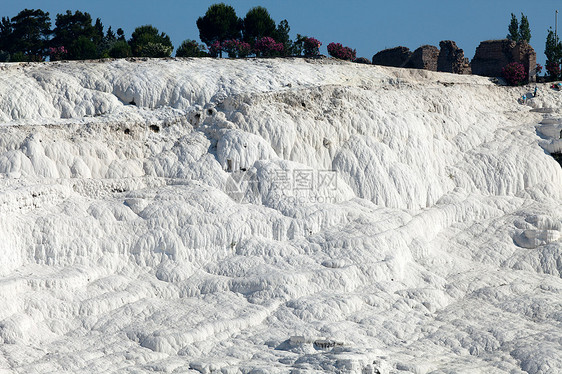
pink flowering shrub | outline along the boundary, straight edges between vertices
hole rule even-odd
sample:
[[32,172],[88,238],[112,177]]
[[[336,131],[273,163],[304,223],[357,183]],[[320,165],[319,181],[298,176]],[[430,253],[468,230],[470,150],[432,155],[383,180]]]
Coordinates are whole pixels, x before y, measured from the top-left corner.
[[560,75],[561,71],[560,66],[560,64],[552,61],[547,61],[546,67],[546,71],[551,78],[553,79],[557,79]]
[[229,57],[234,58],[241,57],[239,58],[244,58],[251,54],[252,50],[250,44],[236,39],[230,39],[232,40],[227,40],[222,43],[222,49],[228,53]]
[[48,54],[50,58],[51,61],[55,61],[62,60],[67,56],[68,52],[64,46],[59,46],[61,47],[50,47],[49,50]]
[[340,59],[352,61],[356,59],[356,52],[355,50],[348,47],[344,47],[341,43],[337,43],[331,42],[333,43],[328,44],[327,49],[329,54],[333,57]]
[[505,66],[502,70],[502,74],[505,79],[509,85],[517,86],[523,83],[527,78],[524,66],[518,62],[512,62]]
[[263,37],[255,43],[255,48],[257,52],[261,53],[262,56],[275,56],[280,54],[284,49],[284,45],[281,43],[277,43],[273,38],[269,37]]
[[222,45],[219,41],[215,41],[209,46],[208,51],[209,49],[209,55],[212,57],[216,57],[220,55],[223,49]]
[[319,48],[322,44],[321,42],[316,39],[312,37],[305,37],[304,40],[304,52],[305,56],[315,56],[319,54]]
[[536,66],[536,74],[538,75],[542,72],[543,68],[543,66],[541,64],[537,63]]
[[238,57],[243,58],[247,57],[248,56],[253,52],[250,44],[246,42],[240,41],[237,45]]

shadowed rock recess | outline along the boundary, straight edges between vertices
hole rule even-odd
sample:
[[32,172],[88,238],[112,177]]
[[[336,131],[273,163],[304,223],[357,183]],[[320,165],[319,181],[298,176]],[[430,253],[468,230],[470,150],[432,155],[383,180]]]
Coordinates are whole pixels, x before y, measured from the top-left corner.
[[562,98],[545,85],[538,85],[539,95],[522,105],[516,102],[530,87],[499,87],[484,77],[368,65],[325,59],[257,59],[237,60],[203,58],[7,64],[0,66],[0,373],[212,373],[506,373],[555,374],[561,369],[562,313],[562,169],[552,156],[562,151]]

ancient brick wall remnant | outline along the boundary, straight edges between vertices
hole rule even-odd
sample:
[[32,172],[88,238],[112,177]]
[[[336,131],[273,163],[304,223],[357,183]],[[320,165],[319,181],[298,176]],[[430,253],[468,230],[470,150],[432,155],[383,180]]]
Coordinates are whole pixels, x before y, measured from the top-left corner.
[[458,47],[454,41],[448,40],[440,41],[440,49],[434,46],[428,45],[421,46],[412,53],[407,47],[397,47],[381,51],[374,55],[371,63],[378,65],[421,69],[459,74],[473,74],[494,77],[501,77],[503,67],[512,62],[519,62],[523,64],[532,82],[536,80],[536,54],[533,48],[527,43],[523,42],[518,43],[504,38],[503,40],[491,40],[482,42],[476,50],[474,58],[471,62],[464,55],[464,51]]
[[415,50],[409,60],[404,67],[409,68],[423,69],[426,70],[437,71],[437,65],[439,53],[439,49],[437,47],[429,45],[424,45]]
[[372,60],[372,64],[385,66],[396,67],[403,67],[407,63],[413,53],[406,47],[399,46],[394,48],[388,49],[381,51],[374,55]]
[[354,60],[354,62],[364,64],[371,64],[371,61],[368,59],[364,57],[359,57]]
[[464,51],[458,47],[453,40],[440,41],[440,49],[437,66],[437,71],[459,74],[471,74],[471,67],[468,58],[464,58]]
[[485,76],[496,77],[501,76],[503,67],[512,62],[518,62],[523,64],[527,73],[528,73],[531,81],[536,81],[536,54],[533,48],[528,44],[524,42],[517,43],[511,40],[505,39],[500,40],[492,40],[481,42],[477,48],[471,64],[473,74]]

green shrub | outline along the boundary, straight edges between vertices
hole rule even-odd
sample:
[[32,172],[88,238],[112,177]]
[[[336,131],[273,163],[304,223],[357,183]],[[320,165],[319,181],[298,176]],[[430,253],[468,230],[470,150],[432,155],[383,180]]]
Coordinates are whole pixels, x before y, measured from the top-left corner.
[[177,49],[176,53],[176,57],[205,57],[209,55],[205,50],[205,46],[193,40],[188,39],[188,40],[183,41],[179,48]]
[[131,47],[129,45],[125,40],[117,40],[112,46],[110,50],[109,51],[109,56],[113,58],[124,58],[131,57],[132,55]]
[[136,28],[131,37],[129,44],[132,50],[133,56],[138,57],[169,57],[173,51],[173,47],[171,42],[169,36],[164,33],[159,33],[158,29],[150,25],[144,25]]
[[149,42],[141,48],[141,55],[145,57],[159,58],[164,57],[169,57],[173,50],[172,46],[165,45],[162,43]]
[[30,61],[29,57],[24,54],[23,52],[19,51],[20,52],[13,53],[10,58],[10,61],[13,62],[26,62]]

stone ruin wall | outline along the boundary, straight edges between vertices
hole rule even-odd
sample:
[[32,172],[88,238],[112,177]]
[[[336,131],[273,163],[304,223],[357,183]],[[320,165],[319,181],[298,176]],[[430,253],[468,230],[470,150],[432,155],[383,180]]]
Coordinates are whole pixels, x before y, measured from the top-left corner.
[[514,60],[520,62],[524,65],[529,78],[529,82],[536,82],[536,68],[537,62],[536,57],[536,53],[530,45],[526,43],[518,43],[515,48],[513,52],[513,56]]
[[459,74],[472,74],[469,59],[464,57],[464,51],[458,47],[454,41],[448,40],[440,42],[440,51],[437,65],[437,71]]
[[437,71],[437,62],[439,54],[439,50],[437,47],[429,45],[424,45],[415,50],[408,61],[405,66],[406,68],[425,69],[423,70]]
[[[413,52],[406,47],[397,47],[381,51],[373,56],[372,63],[378,65],[396,67],[400,67],[422,69],[436,71],[450,72],[460,74],[470,74],[470,66],[468,60],[464,56],[463,50],[458,48],[454,42],[450,41],[440,42],[441,50],[434,46],[426,45],[420,47]],[[445,43],[446,50],[444,49],[442,43]]]
[[482,42],[476,50],[474,58],[471,62],[464,55],[464,51],[457,46],[455,42],[449,40],[440,42],[440,50],[436,47],[427,45],[421,47],[412,52],[406,47],[399,47],[383,50],[373,56],[372,63],[378,65],[421,69],[459,74],[472,74],[495,77],[501,76],[503,67],[511,62],[519,62],[523,64],[530,77],[530,81],[536,81],[536,53],[528,43],[518,43],[505,39]]
[[473,73],[478,75],[496,77],[502,75],[502,68],[506,65],[512,62],[518,62],[523,64],[527,73],[531,77],[530,81],[536,81],[536,54],[533,48],[528,44],[524,42],[517,43],[506,38],[501,40],[495,40],[485,41],[481,43],[476,50],[475,56],[471,63]]
[[373,56],[372,60],[372,64],[385,66],[396,67],[404,67],[410,58],[413,53],[406,47],[399,46],[394,48],[384,50],[379,52]]

